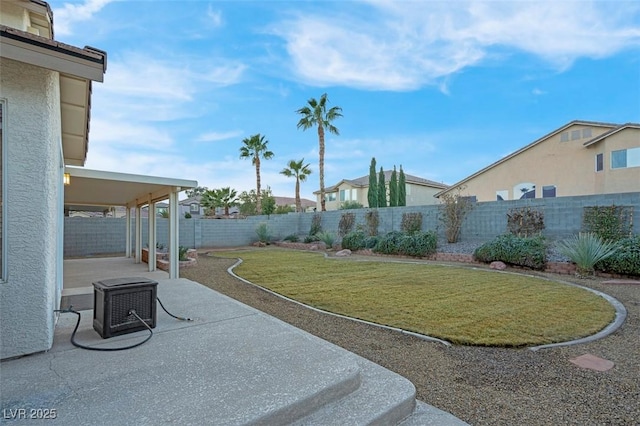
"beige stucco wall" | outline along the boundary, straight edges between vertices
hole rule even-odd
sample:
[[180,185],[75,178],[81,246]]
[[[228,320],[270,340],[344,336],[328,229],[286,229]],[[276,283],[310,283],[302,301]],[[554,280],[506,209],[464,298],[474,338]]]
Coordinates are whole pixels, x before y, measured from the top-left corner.
[[7,230],[7,280],[0,284],[0,358],[12,357],[50,349],[52,344],[55,320],[54,309],[58,307],[61,282],[60,226],[62,189],[61,181],[62,161],[60,138],[61,133],[59,87],[59,77],[58,73],[7,59],[0,59],[0,97],[6,99],[6,142],[7,168],[5,176],[7,183],[7,191],[5,195]]
[[[559,133],[475,177],[464,183],[463,195],[475,195],[478,201],[496,201],[496,191],[506,191],[509,200],[518,199],[523,194],[514,187],[523,183],[535,185],[535,198],[542,198],[543,186],[556,185],[556,196],[566,196],[639,191],[637,168],[610,170],[610,149],[630,148],[639,144],[636,130],[627,129],[589,148],[582,146],[585,142],[610,130],[610,128],[595,126],[574,125],[566,129],[570,132],[578,129],[591,128],[592,136],[585,138],[563,142]],[[605,151],[605,170],[599,174],[595,172],[595,154]]]
[[596,153],[604,153],[604,171],[595,173],[594,182],[595,194],[619,193],[640,191],[640,167],[632,167],[616,169],[611,169],[611,152],[617,150],[633,148],[640,148],[640,129],[627,128],[609,137],[590,148],[595,156]]
[[22,31],[26,31],[29,24],[29,18],[28,11],[21,6],[19,2],[15,2],[2,0],[0,3],[0,24],[5,25],[9,27],[18,29]]

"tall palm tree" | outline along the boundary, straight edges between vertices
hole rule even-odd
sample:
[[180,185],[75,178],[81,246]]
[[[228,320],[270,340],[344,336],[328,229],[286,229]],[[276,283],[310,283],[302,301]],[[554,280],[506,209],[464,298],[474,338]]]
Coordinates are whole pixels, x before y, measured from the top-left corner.
[[309,164],[303,165],[304,158],[299,161],[290,160],[288,164],[288,168],[284,168],[280,173],[288,177],[295,177],[296,179],[295,194],[296,212],[302,211],[301,207],[300,192],[300,182],[306,181],[308,175],[309,175],[313,172],[309,168]]
[[256,205],[256,213],[261,215],[261,189],[260,166],[260,158],[266,159],[270,159],[274,156],[273,152],[269,151],[267,146],[269,141],[265,140],[265,136],[258,134],[256,134],[248,138],[246,138],[241,142],[245,145],[240,148],[240,159],[251,159],[256,169],[256,192],[258,195]]
[[331,108],[327,111],[326,106],[328,101],[326,93],[321,96],[318,102],[314,97],[308,100],[307,105],[295,111],[302,116],[296,127],[306,130],[312,127],[317,126],[319,145],[319,174],[321,207],[321,211],[326,211],[325,202],[324,172],[325,134],[325,129],[331,133],[339,135],[339,131],[331,122],[342,116],[341,112],[342,108],[336,106]]

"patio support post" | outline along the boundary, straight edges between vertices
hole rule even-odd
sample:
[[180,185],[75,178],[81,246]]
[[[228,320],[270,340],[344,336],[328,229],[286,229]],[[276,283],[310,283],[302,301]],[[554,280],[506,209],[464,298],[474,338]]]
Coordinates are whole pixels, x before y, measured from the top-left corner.
[[141,210],[141,206],[136,203],[136,218],[135,224],[136,222],[135,229],[135,264],[141,263],[142,249],[142,229]]
[[169,279],[175,279],[179,278],[179,249],[178,245],[179,237],[179,226],[178,203],[178,196],[179,188],[173,188],[169,195],[169,251],[170,255],[169,264]]
[[126,223],[126,230],[125,235],[126,241],[125,245],[126,257],[129,258],[131,257],[131,206],[127,204],[126,209],[126,213],[125,217]]
[[156,228],[156,203],[151,201],[151,195],[150,193],[148,208],[149,215],[148,222],[148,232],[149,250],[148,269],[150,272],[156,270]]

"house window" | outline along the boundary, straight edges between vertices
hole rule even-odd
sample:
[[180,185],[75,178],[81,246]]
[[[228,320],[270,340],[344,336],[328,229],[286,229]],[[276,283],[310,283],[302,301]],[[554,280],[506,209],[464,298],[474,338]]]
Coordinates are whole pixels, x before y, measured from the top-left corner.
[[640,147],[636,148],[612,151],[611,156],[611,168],[613,169],[635,167],[640,167]]
[[571,133],[571,140],[576,140],[581,138],[581,130],[572,130]]
[[509,198],[509,191],[507,190],[498,190],[500,191],[496,191],[496,199],[497,201],[501,201],[508,200]]
[[476,203],[477,201],[477,196],[473,195],[471,196],[464,196],[460,197],[460,199],[468,201],[472,203]]
[[340,190],[340,200],[341,202],[348,201],[349,199],[349,190],[348,190],[342,189],[344,190]]
[[199,213],[199,204],[195,203],[191,203],[193,204],[190,204],[190,212],[193,213]]
[[599,172],[603,170],[603,153],[600,153],[596,155],[596,172]]
[[584,138],[588,138],[592,137],[592,129],[590,128],[586,128],[582,129],[582,137]]
[[6,155],[4,151],[5,145],[3,128],[5,128],[5,106],[6,104],[4,100],[0,100],[0,282],[4,281],[5,277],[6,265],[5,252],[6,254],[5,245],[6,228],[5,217],[5,205],[4,201],[5,187],[6,180],[4,175],[6,168],[4,163]]
[[560,141],[563,142],[567,142],[569,139],[569,132],[567,131],[563,132],[562,132],[560,136]]
[[536,185],[530,182],[523,182],[514,186],[513,191],[513,199],[535,199],[535,191]]
[[556,197],[556,186],[554,185],[551,185],[547,186],[543,186],[542,193],[543,198],[552,198]]
[[334,192],[330,193],[326,193],[325,196],[325,200],[328,201],[336,201],[336,193]]

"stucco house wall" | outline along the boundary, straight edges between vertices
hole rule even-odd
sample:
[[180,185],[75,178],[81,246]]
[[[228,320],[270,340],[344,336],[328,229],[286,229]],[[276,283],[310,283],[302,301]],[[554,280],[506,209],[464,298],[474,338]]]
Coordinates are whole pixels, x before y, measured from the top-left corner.
[[7,263],[6,280],[0,284],[0,357],[5,358],[49,349],[52,345],[55,321],[54,312],[60,299],[62,267],[59,254],[63,223],[59,220],[62,195],[62,163],[59,82],[59,73],[8,59],[0,59],[0,97],[6,102],[5,139],[7,193],[4,197],[7,226]]
[[[475,196],[478,201],[496,201],[499,195],[505,200],[521,199],[527,191],[530,198],[542,198],[552,195],[555,188],[555,197],[631,192],[640,190],[640,168],[636,167],[612,170],[610,166],[610,155],[612,150],[640,146],[640,140],[637,129],[625,129],[592,145],[584,146],[591,140],[616,128],[616,125],[584,122],[573,122],[567,126],[499,161],[455,184],[450,188],[463,187],[462,195]],[[604,170],[596,172],[596,156],[599,152],[604,154]]]

